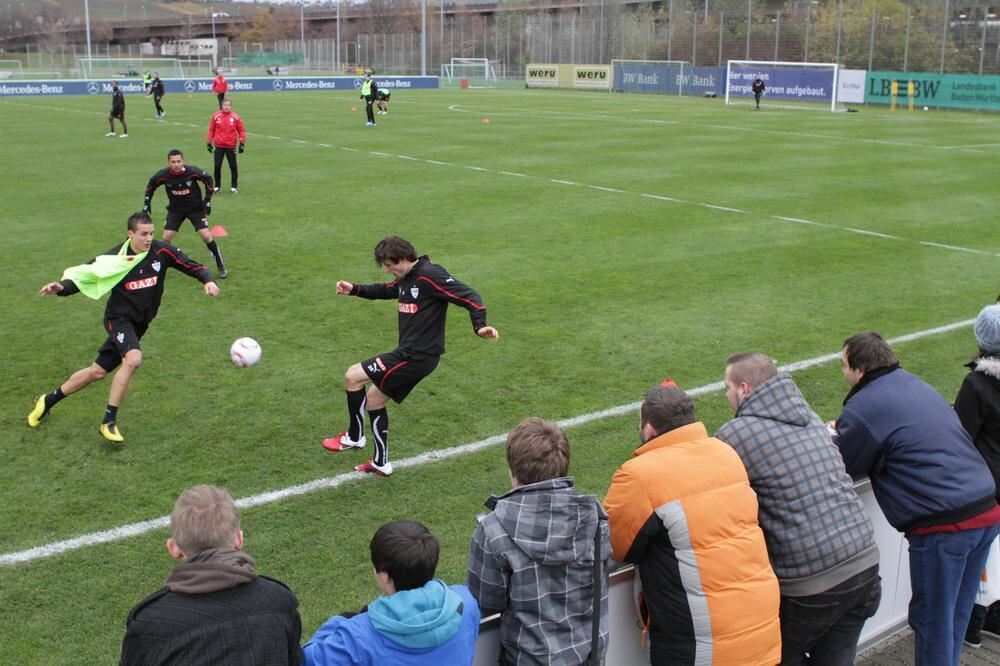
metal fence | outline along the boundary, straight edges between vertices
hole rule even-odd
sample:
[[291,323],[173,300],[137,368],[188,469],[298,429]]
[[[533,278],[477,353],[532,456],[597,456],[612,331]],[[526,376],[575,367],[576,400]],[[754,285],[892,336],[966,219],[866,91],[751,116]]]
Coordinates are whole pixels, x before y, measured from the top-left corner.
[[[340,39],[291,39],[262,43],[220,40],[218,62],[252,50],[305,53],[305,70],[317,72],[353,71],[364,66],[385,74],[436,74],[453,57],[491,59],[499,71],[518,78],[527,63],[608,63],[612,59],[688,60],[695,66],[722,66],[730,59],[830,62],[861,69],[988,74],[1000,74],[1000,21],[985,8],[973,11],[956,11],[958,0],[913,1],[913,6],[864,0],[789,0],[781,10],[769,10],[767,0],[666,0],[652,5],[625,5],[615,0],[557,11],[509,10],[488,14],[428,12],[425,46],[422,50],[419,20],[398,21],[399,25],[415,23],[419,29],[380,34],[363,30],[368,21],[361,20],[343,24]],[[79,44],[54,47],[33,46],[25,63],[28,69],[55,70],[83,55]],[[126,57],[139,52],[139,45],[96,44],[94,56]],[[58,53],[72,54],[61,60]]]

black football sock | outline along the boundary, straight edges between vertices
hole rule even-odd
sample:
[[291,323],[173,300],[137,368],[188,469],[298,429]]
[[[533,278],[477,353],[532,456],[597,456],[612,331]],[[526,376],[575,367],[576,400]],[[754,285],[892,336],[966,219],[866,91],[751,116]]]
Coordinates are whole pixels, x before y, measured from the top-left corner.
[[116,423],[116,418],[117,414],[118,406],[113,406],[109,404],[106,407],[105,413],[103,421],[104,424],[113,425]]
[[45,405],[45,411],[48,412],[53,406],[67,396],[62,392],[61,387],[57,387],[55,390],[48,394],[46,394],[44,399]]
[[215,240],[214,239],[205,245],[209,249],[213,256],[219,269],[220,269],[224,266],[220,250]]
[[388,461],[388,418],[387,409],[384,407],[378,410],[372,410],[368,412],[369,417],[374,440],[375,452],[373,458],[373,464],[380,466],[384,466]]
[[348,438],[356,442],[360,440],[364,433],[364,418],[366,398],[366,393],[363,388],[355,391],[346,391],[349,417]]

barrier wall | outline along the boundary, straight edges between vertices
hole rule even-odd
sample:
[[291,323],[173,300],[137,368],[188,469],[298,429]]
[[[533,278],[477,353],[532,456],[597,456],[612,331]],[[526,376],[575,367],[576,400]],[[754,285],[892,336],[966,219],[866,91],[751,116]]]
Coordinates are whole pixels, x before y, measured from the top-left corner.
[[[882,598],[879,610],[864,626],[859,647],[859,652],[887,637],[905,626],[910,595],[909,572],[906,542],[902,535],[889,525],[877,504],[869,482],[865,480],[856,484],[855,488],[863,502],[873,522],[876,542],[880,553],[880,574],[882,578]],[[649,664],[648,649],[640,646],[640,629],[634,602],[635,571],[631,565],[612,573],[610,578],[609,597],[610,638],[605,663],[609,666],[644,666]],[[483,619],[476,647],[474,666],[496,666],[499,649],[499,615]]]
[[611,76],[611,66],[595,64],[528,64],[525,69],[525,83],[528,88],[542,87],[547,88],[569,88],[599,90],[610,90]]
[[[361,90],[363,78],[351,76],[331,77],[305,77],[276,76],[272,77],[228,77],[229,89],[232,93],[258,92]],[[110,94],[112,79],[0,82],[0,97],[36,96],[89,95]],[[439,76],[412,76],[390,77],[375,77],[378,87],[389,89],[435,89],[439,87]],[[212,78],[190,78],[186,79],[163,79],[166,94],[189,94],[211,92]],[[141,80],[118,78],[119,86],[124,94],[144,94],[145,90]]]
[[[891,100],[891,86],[893,81],[914,81],[915,85],[914,103],[923,106],[996,111],[1000,110],[1000,76],[988,76],[882,71],[872,71],[867,74],[865,94],[865,102],[873,104],[889,104]],[[898,103],[907,99],[905,93],[896,99]]]

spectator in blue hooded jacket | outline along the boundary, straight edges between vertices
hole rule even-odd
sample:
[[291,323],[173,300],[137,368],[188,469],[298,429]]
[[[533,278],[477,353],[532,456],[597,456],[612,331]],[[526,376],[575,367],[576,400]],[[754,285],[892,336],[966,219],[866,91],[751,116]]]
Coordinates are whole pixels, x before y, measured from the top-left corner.
[[385,595],[374,601],[358,614],[337,615],[326,621],[303,647],[306,665],[344,664],[365,665],[405,664],[435,666],[472,664],[481,615],[478,605],[464,585],[449,586],[434,577],[440,550],[439,542],[422,524],[412,521],[401,520],[388,523],[377,530],[369,544],[376,582]]

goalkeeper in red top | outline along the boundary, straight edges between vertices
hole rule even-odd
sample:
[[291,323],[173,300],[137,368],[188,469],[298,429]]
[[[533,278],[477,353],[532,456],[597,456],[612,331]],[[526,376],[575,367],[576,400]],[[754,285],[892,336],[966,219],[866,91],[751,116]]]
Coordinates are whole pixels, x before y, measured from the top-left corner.
[[244,125],[240,116],[232,110],[232,101],[227,99],[222,104],[221,110],[214,113],[209,123],[206,139],[208,153],[214,153],[214,172],[215,192],[219,191],[221,184],[221,171],[223,156],[227,160],[231,174],[231,192],[235,195],[238,191],[238,172],[236,152],[243,153],[245,149],[246,137]]
[[378,243],[374,251],[375,263],[397,279],[387,283],[360,285],[341,280],[336,283],[336,293],[370,299],[397,299],[399,337],[397,349],[350,366],[344,375],[349,421],[348,431],[323,441],[323,446],[333,452],[365,447],[364,415],[367,410],[374,441],[374,455],[371,460],[355,467],[356,471],[387,476],[393,472],[388,457],[388,422],[386,404],[389,398],[400,404],[415,386],[435,369],[444,350],[445,327],[448,304],[455,304],[469,311],[474,333],[485,339],[499,339],[499,332],[486,324],[486,309],[478,293],[454,278],[442,267],[431,262],[427,256],[417,256],[413,246],[402,238],[388,235]]
[[85,264],[67,269],[61,281],[47,283],[40,290],[39,294],[69,296],[80,292],[96,300],[110,291],[104,314],[104,326],[108,336],[91,366],[80,369],[53,391],[38,398],[27,418],[28,426],[36,428],[54,405],[64,398],[103,378],[117,369],[113,379],[103,421],[99,428],[100,434],[111,443],[125,440],[117,426],[117,411],[142,360],[140,340],[157,314],[164,288],[167,268],[173,268],[202,281],[205,295],[218,296],[219,290],[208,269],[189,258],[177,248],[165,242],[154,240],[154,225],[147,213],[141,212],[130,216],[127,223],[128,237],[126,241]]

